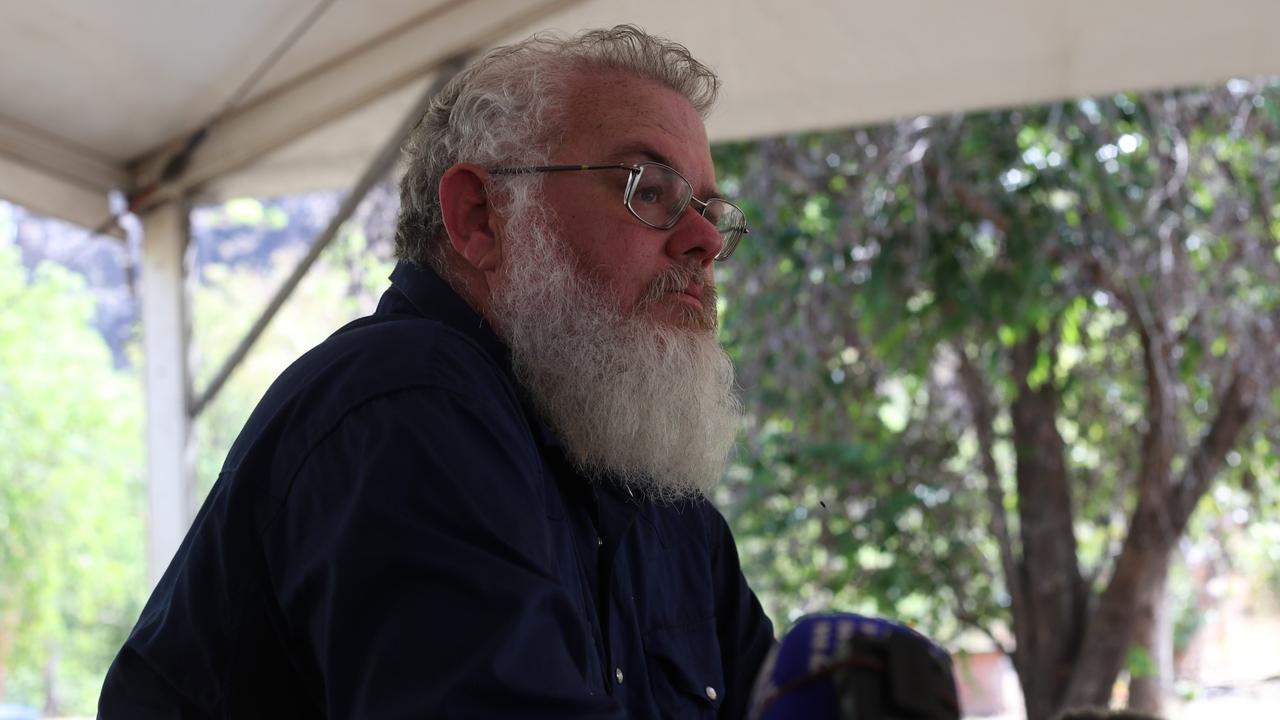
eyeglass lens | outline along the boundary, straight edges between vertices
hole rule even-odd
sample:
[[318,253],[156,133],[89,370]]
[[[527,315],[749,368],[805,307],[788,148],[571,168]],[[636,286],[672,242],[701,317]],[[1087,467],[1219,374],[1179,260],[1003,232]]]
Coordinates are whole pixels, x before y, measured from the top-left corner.
[[[666,228],[674,225],[684,211],[692,197],[692,188],[685,179],[672,169],[656,164],[642,164],[630,196],[629,205],[640,219],[656,227]],[[718,199],[710,199],[702,213],[716,228],[724,240],[724,246],[719,256],[726,257],[734,249],[745,225],[745,218],[736,206]]]
[[678,220],[692,195],[692,190],[686,181],[677,173],[658,165],[642,165],[630,198],[630,204],[633,211],[644,221],[658,227],[670,227]]

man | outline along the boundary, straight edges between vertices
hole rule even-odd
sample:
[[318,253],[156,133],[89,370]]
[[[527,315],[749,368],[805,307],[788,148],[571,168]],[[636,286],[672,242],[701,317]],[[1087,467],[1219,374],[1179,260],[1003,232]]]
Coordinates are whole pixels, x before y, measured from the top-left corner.
[[107,676],[100,705],[102,717],[697,717],[742,716],[756,671],[773,642],[772,628],[743,578],[729,528],[704,496],[722,474],[738,418],[731,364],[717,344],[713,262],[727,257],[746,228],[741,211],[718,197],[702,116],[714,101],[718,80],[682,47],[625,26],[565,40],[544,36],[492,52],[452,80],[409,139],[397,247],[401,260],[376,313],[346,327],[287,369],[254,411],[187,537]]

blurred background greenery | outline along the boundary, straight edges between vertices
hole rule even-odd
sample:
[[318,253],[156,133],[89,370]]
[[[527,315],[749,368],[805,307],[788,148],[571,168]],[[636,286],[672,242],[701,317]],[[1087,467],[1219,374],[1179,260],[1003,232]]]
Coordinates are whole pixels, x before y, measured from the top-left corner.
[[[1280,585],[1280,522],[1277,517],[1280,369],[1280,84],[1238,79],[1220,87],[1094,98],[1008,111],[918,118],[872,127],[716,146],[722,189],[746,208],[753,230],[720,273],[723,340],[738,365],[747,417],[732,468],[716,497],[734,527],[748,577],[780,631],[802,613],[835,607],[903,619],[965,656],[1008,655],[1031,717],[1044,716],[1062,700],[1071,671],[1104,689],[1164,702],[1241,680],[1206,662],[1227,611],[1269,622]],[[102,675],[146,598],[143,408],[134,284],[136,249],[0,204],[0,698],[57,713],[92,715]],[[348,320],[371,311],[390,271],[396,195],[390,182],[372,192],[194,428],[195,467],[204,492],[257,398],[291,361]],[[195,209],[190,252],[194,378],[204,385],[341,201],[336,193],[243,200]],[[1134,639],[1115,653],[1085,637],[1133,627]],[[1260,681],[1280,671],[1280,652],[1249,663]]]

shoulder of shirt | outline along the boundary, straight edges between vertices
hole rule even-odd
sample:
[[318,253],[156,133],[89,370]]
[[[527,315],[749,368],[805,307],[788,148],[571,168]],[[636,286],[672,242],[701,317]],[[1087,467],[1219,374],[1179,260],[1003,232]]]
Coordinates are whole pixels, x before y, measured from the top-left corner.
[[392,402],[413,392],[438,391],[477,405],[511,413],[522,412],[513,383],[500,364],[474,340],[438,321],[413,316],[398,317],[348,325],[299,358],[275,381],[254,410],[228,458],[228,468],[239,464],[237,459],[264,435],[274,436],[279,442],[286,434],[295,450],[303,452],[356,408],[371,402]]
[[301,387],[314,386],[334,395],[337,405],[362,402],[370,397],[408,388],[436,388],[466,395],[511,385],[507,375],[497,361],[475,341],[461,332],[435,320],[411,316],[395,316],[385,319],[375,316],[346,326],[306,354],[281,376],[281,381],[298,383]]

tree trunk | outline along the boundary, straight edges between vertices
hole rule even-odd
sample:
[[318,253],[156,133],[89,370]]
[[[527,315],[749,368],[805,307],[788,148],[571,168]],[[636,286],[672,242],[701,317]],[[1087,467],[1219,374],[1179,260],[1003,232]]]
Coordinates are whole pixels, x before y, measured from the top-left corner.
[[50,649],[49,657],[44,669],[45,691],[45,700],[43,714],[47,717],[59,717],[63,715],[61,694],[59,686],[58,669],[60,650],[56,645]]
[[1167,591],[1167,580],[1170,557],[1166,557],[1162,568],[1155,568],[1151,581],[1141,594],[1133,631],[1132,647],[1143,651],[1151,661],[1148,674],[1130,675],[1128,708],[1149,714],[1160,716],[1164,714],[1166,700],[1172,696],[1173,680],[1173,626]]
[[14,643],[14,638],[17,628],[18,614],[16,610],[9,609],[0,613],[0,701],[6,696],[8,663]]
[[1032,389],[1026,379],[1041,349],[1041,335],[1034,332],[1013,349],[1014,376],[1019,378],[1019,391],[1011,409],[1015,452],[1022,554],[1021,573],[1025,580],[1027,631],[1018,637],[1017,652],[1022,655],[1020,675],[1029,720],[1045,720],[1060,710],[1077,654],[1084,620],[1086,591],[1078,565],[1072,506],[1063,439],[1057,429],[1057,391],[1049,382]]
[[1116,562],[1112,577],[1090,617],[1065,702],[1067,707],[1108,706],[1113,685],[1123,666],[1130,645],[1139,601],[1163,568],[1177,536],[1164,530],[1163,508],[1152,507],[1152,503],[1140,500],[1120,555]]
[[[998,544],[1001,565],[1010,599],[1012,627],[1015,639],[1028,636],[1030,624],[1027,613],[1025,566],[1016,553],[1009,527],[1003,487],[995,456],[995,419],[996,413],[988,383],[973,361],[963,343],[956,343],[954,349],[958,357],[961,383],[970,405],[971,416],[978,442],[980,463],[985,479],[985,492],[991,517],[992,532]],[[1030,677],[1026,649],[1019,645],[1011,650],[996,642],[1010,658],[1020,681]]]
[[1166,575],[1170,553],[1185,529],[1190,515],[1220,468],[1228,450],[1235,445],[1255,406],[1256,384],[1244,369],[1238,369],[1227,384],[1213,422],[1192,453],[1181,478],[1163,495],[1143,487],[1124,545],[1109,582],[1088,622],[1073,675],[1066,694],[1066,706],[1087,706],[1106,705],[1110,700],[1111,687],[1123,666],[1140,600],[1155,579]]

